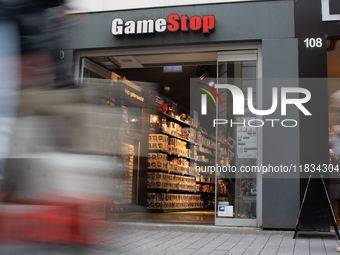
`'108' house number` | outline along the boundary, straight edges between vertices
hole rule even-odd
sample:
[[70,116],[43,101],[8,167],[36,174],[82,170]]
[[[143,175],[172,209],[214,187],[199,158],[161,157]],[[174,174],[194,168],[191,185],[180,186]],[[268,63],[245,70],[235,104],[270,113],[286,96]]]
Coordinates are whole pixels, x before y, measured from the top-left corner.
[[316,48],[314,47],[320,48],[324,45],[323,44],[322,38],[306,38],[303,42],[305,43],[305,47],[308,48]]

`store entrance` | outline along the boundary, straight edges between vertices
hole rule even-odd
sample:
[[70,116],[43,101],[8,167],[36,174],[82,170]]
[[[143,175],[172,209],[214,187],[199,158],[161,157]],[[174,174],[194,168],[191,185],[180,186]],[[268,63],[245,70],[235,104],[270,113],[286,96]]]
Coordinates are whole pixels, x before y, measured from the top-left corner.
[[[257,163],[257,134],[255,130],[251,130],[251,135],[246,128],[245,135],[252,136],[251,142],[255,149],[251,155],[245,151],[238,153],[237,135],[239,131],[236,127],[215,129],[205,128],[211,121],[201,116],[198,109],[191,109],[193,100],[191,90],[192,79],[197,79],[202,83],[209,84],[212,80],[216,83],[235,82],[242,90],[251,83],[255,91],[257,87],[255,80],[258,76],[257,47],[254,51],[244,51],[238,55],[236,51],[220,53],[216,51],[146,54],[135,54],[96,56],[85,57],[80,60],[88,67],[82,66],[82,77],[89,73],[96,78],[113,78],[117,81],[133,84],[147,81],[149,90],[143,95],[148,95],[150,99],[148,125],[148,136],[149,141],[146,147],[148,158],[145,168],[138,177],[139,187],[137,192],[145,198],[130,202],[138,207],[131,206],[123,213],[119,213],[117,219],[121,221],[134,221],[213,224],[221,225],[258,226],[257,176],[246,176],[224,175],[216,172],[212,173],[200,172],[200,166],[232,165],[237,167],[241,164],[253,165]],[[222,90],[218,92],[225,101],[225,108],[217,108],[219,115],[230,118],[231,109],[230,105],[232,101],[231,95]],[[222,208],[229,210],[229,214],[220,213]],[[142,143],[140,147],[143,151],[144,147]],[[137,183],[134,179],[131,183]]]

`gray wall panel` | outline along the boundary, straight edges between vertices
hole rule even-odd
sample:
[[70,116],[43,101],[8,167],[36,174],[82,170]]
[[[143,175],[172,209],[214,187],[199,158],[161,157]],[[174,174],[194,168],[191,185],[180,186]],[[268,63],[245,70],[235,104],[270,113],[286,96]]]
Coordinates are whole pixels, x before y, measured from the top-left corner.
[[[294,37],[294,5],[293,1],[277,1],[273,2],[256,2],[225,4],[218,4],[180,7],[147,9],[132,11],[123,11],[96,13],[74,15],[79,17],[79,23],[69,35],[71,43],[70,48],[77,49],[124,47],[136,47],[156,45],[188,44],[193,43],[207,43],[228,41],[249,40],[260,40],[264,38],[279,38]],[[213,14],[215,16],[216,22],[215,30],[208,35],[204,35],[200,32],[167,32],[152,34],[115,36],[111,34],[111,24],[113,19],[119,17],[125,21],[132,20],[165,18],[174,13],[191,17],[196,15],[200,16]]]
[[[294,229],[298,214],[300,202],[299,189],[299,174],[291,174],[288,179],[286,173],[280,178],[272,179],[270,174],[265,174],[263,181],[263,228]],[[264,83],[263,88],[264,94],[264,98],[271,98],[264,101],[264,110],[271,107],[272,87],[289,87],[299,87],[298,78],[298,44],[297,39],[282,39],[280,40],[263,40],[263,69]],[[299,126],[292,128],[287,128],[277,125],[273,127],[266,125],[263,131],[263,165],[282,166],[299,165]],[[265,118],[280,119],[296,119],[299,123],[299,110],[295,107],[287,107],[287,116],[281,116],[280,105],[275,113]]]

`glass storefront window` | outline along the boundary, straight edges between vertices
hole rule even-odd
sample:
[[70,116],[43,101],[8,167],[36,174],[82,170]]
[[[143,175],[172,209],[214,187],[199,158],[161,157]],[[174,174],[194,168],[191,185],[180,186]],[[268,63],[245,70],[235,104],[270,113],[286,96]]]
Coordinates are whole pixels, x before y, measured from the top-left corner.
[[[256,173],[249,171],[252,167],[257,165],[257,149],[258,131],[256,127],[257,123],[252,123],[251,119],[257,119],[250,112],[245,103],[244,115],[233,115],[233,104],[234,96],[229,89],[217,89],[223,105],[217,104],[217,117],[221,120],[226,120],[227,123],[222,125],[216,125],[216,140],[217,146],[216,161],[216,165],[221,167],[221,170],[216,172],[217,197],[216,202],[216,218],[224,218],[256,219],[257,185]],[[218,63],[218,84],[230,84],[239,88],[247,98],[247,91],[250,86],[253,92],[253,105],[256,106],[256,61],[234,61],[232,62],[222,62]]]
[[86,68],[84,68],[84,74],[83,78],[92,78],[103,79],[105,78],[96,73]]

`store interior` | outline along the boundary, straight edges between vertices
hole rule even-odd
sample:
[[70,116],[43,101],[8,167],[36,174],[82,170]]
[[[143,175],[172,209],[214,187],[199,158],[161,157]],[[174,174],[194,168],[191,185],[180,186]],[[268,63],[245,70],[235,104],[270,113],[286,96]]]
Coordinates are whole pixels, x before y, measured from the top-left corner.
[[[249,176],[238,177],[234,175],[222,176],[209,172],[205,173],[197,172],[197,166],[203,167],[215,164],[216,159],[221,165],[254,164],[254,159],[234,160],[236,132],[236,128],[221,128],[218,133],[218,153],[217,160],[215,156],[216,140],[216,134],[214,129],[208,128],[212,122],[209,118],[213,118],[216,110],[212,101],[208,105],[214,112],[209,116],[202,116],[190,111],[196,103],[200,105],[200,100],[193,102],[192,97],[190,89],[190,84],[192,77],[203,83],[208,84],[215,81],[217,76],[217,52],[192,52],[165,54],[87,57],[90,61],[112,72],[123,80],[134,82],[145,82],[154,84],[152,93],[162,97],[167,104],[167,110],[161,109],[163,105],[150,107],[150,123],[147,180],[143,180],[139,174],[140,181],[148,182],[146,190],[139,191],[145,194],[146,206],[134,202],[135,187],[124,191],[129,197],[126,201],[130,206],[121,209],[119,214],[115,215],[115,219],[121,221],[135,221],[210,224],[214,224],[215,220],[215,200],[216,193],[218,204],[233,208],[223,217],[256,219],[256,178]],[[242,72],[255,74],[256,65],[250,63],[232,62],[219,69],[225,73],[225,78],[234,78],[237,72],[242,77]],[[135,186],[135,170],[130,169],[130,185],[127,181],[127,186]],[[126,158],[128,164],[134,162],[134,155]],[[225,109],[223,114],[231,114],[232,108]],[[225,98],[232,102],[231,95],[226,93]],[[101,78],[93,74],[89,77]],[[170,108],[175,105],[175,110]]]

